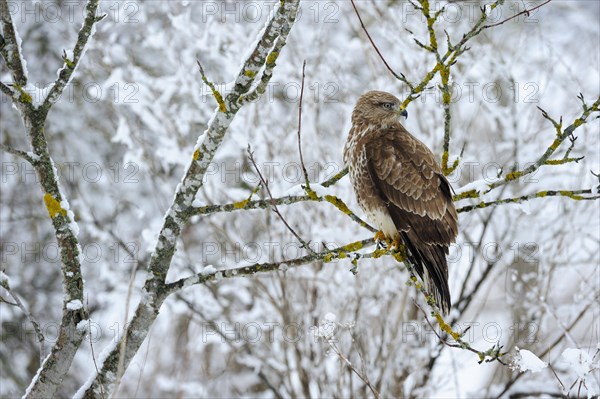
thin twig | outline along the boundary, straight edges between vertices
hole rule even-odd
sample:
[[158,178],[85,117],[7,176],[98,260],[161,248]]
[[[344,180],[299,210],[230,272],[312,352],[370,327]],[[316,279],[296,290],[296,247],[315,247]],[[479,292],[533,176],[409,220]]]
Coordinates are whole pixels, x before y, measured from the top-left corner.
[[[235,79],[232,90],[225,98],[226,112],[222,113],[219,109],[214,112],[203,135],[199,135],[193,154],[164,218],[158,237],[147,268],[148,276],[142,289],[142,300],[136,309],[133,316],[125,328],[124,335],[128,337],[126,350],[124,356],[124,369],[126,369],[148,335],[151,327],[159,313],[159,310],[169,293],[165,291],[167,285],[166,281],[176,250],[178,240],[192,216],[194,208],[190,199],[195,197],[204,184],[204,177],[232,122],[244,103],[241,99],[255,88],[264,87],[268,83],[279,52],[283,47],[296,19],[300,0],[286,0],[278,3],[278,7],[271,13],[269,20],[259,34],[252,49],[246,57]],[[93,381],[85,391],[84,398],[92,398],[99,395],[99,383],[104,382],[108,391],[114,386],[120,352],[119,345],[111,349],[99,373],[92,377]]]
[[546,165],[549,159],[557,150],[560,146],[567,138],[571,137],[576,129],[585,124],[592,113],[599,113],[600,97],[590,106],[585,103],[582,95],[580,93],[579,98],[582,103],[582,112],[580,116],[573,121],[573,123],[563,130],[562,127],[562,117],[559,123],[549,116],[547,112],[540,108],[543,117],[552,123],[556,132],[556,136],[552,142],[538,160],[523,170],[508,173],[504,178],[489,185],[489,188],[486,193],[500,186],[521,178],[534,172],[542,166]]
[[[547,355],[550,351],[562,341],[566,333],[570,332],[581,319],[585,315],[592,304],[597,302],[590,302],[583,308],[570,324],[566,330],[553,342],[537,357],[542,358]],[[500,399],[525,373],[519,373],[506,383],[503,390],[496,397],[496,399]]]
[[559,383],[561,387],[562,392],[565,392],[566,388],[565,386],[559,377],[554,368],[551,364],[552,363],[548,362],[548,367],[552,372]]
[[530,9],[526,9],[523,11],[516,14],[497,23],[486,25],[481,29],[486,29],[497,26],[501,25],[521,15],[526,14],[528,17],[530,12],[535,10],[547,4],[553,0],[548,0],[543,3],[536,6]]
[[497,344],[489,350],[484,352],[473,348],[467,343],[460,338],[457,341],[459,342],[456,344],[451,344],[438,333],[432,324],[429,320],[426,313],[419,304],[415,300],[414,304],[423,314],[424,318],[434,332],[434,333],[443,344],[449,347],[462,349],[470,351],[478,355],[480,359],[479,363],[485,362],[487,363],[497,361],[504,366],[507,367],[510,366],[500,358],[508,353],[501,352],[502,346]]
[[330,337],[324,337],[326,341],[331,348],[344,363],[348,366],[350,370],[360,378],[371,391],[376,399],[380,399],[381,397],[379,393],[376,389],[371,383],[367,375],[359,372],[350,361],[347,357],[343,355],[339,349],[332,341]]
[[296,238],[300,242],[303,247],[309,251],[314,254],[315,252],[311,249],[306,241],[302,239],[299,235],[287,222],[283,216],[278,209],[270,190],[268,183],[262,174],[259,167],[256,162],[252,150],[249,144],[247,148],[248,157],[250,161],[255,169],[270,199],[272,208],[275,213],[280,219],[287,228]]
[[13,302],[11,302],[5,299],[4,297],[0,296],[0,303],[4,303],[8,305],[18,307],[18,304]]
[[360,14],[353,0],[350,1],[358,18],[361,26],[378,55],[388,70],[395,78],[405,83],[412,89],[412,85],[406,78],[403,74],[397,74],[389,65],[370,35],[364,24]]
[[[89,340],[93,363],[97,374],[99,370],[97,363],[93,344],[91,328],[91,318],[88,319]],[[100,389],[101,393],[101,397],[104,399],[105,398],[103,384],[101,384]],[[89,309],[89,303],[85,303],[88,307]]]
[[251,200],[248,198],[244,200],[226,204],[214,205],[208,205],[194,209],[194,214],[201,215],[209,215],[224,212],[229,212],[245,210],[264,209],[268,208],[274,205],[289,205],[302,202],[328,202],[350,218],[362,227],[374,233],[378,231],[351,211],[342,200],[335,196],[330,195],[318,196],[300,195],[302,196],[287,196],[271,199]]
[[220,112],[227,112],[227,108],[223,98],[221,94],[217,89],[213,82],[210,81],[205,74],[204,70],[199,60],[197,60],[197,64],[203,81],[210,89],[215,99],[218,104]]
[[[125,371],[125,362],[124,360],[125,356],[125,352],[127,348],[127,339],[126,330],[124,326],[124,335],[124,336],[120,344],[119,363],[118,363],[116,379],[114,389],[113,387],[111,398],[115,398],[118,392],[121,380],[122,377]],[[131,267],[130,276],[125,306],[124,321],[124,325],[125,327],[129,320],[128,313],[131,300],[136,273],[137,273],[138,263],[134,262]]]
[[301,139],[302,108],[305,78],[305,72],[306,60],[304,60],[302,68],[301,89],[299,102],[298,113],[298,128],[297,135],[298,149],[300,161],[304,176],[307,190],[310,190],[310,183],[306,167],[304,162],[302,150]]

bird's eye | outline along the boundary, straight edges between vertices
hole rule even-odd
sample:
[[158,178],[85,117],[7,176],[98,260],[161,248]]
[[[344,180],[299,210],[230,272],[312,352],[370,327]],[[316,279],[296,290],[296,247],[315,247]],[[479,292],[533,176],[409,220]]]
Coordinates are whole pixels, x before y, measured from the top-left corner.
[[393,109],[394,105],[395,104],[391,103],[387,102],[389,103],[383,103],[383,107],[387,109]]

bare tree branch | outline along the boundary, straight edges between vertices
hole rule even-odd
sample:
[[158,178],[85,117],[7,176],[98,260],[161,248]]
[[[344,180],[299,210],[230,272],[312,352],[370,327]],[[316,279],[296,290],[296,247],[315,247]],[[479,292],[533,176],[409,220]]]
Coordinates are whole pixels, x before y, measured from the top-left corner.
[[412,89],[413,85],[409,82],[403,74],[397,74],[389,65],[372,38],[365,26],[361,16],[355,4],[354,0],[351,0],[351,3],[356,14],[358,18],[360,24],[371,44],[389,72],[397,79],[405,83]]
[[530,12],[540,8],[552,1],[553,0],[546,0],[545,2],[538,5],[529,9],[525,9],[525,10],[518,13],[497,23],[489,24],[484,26],[483,29],[486,29],[498,26],[503,24],[507,22],[524,14],[528,17]]
[[298,149],[300,161],[304,177],[307,190],[310,190],[310,183],[307,170],[305,166],[304,160],[302,152],[301,136],[302,116],[302,107],[304,92],[305,74],[306,60],[303,61],[301,80],[301,86],[299,103],[298,110],[298,128],[297,135]]

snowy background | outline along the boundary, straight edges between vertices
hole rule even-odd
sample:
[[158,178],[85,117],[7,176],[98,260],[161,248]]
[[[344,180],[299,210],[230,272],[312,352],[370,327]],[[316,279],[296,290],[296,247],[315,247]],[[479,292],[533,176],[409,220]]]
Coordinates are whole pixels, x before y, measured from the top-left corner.
[[[497,363],[479,364],[474,353],[442,346],[414,302],[426,307],[414,288],[406,286],[407,274],[390,257],[359,261],[357,275],[352,274],[350,261],[321,262],[250,278],[229,279],[187,288],[167,300],[148,337],[124,376],[119,397],[341,397],[373,395],[358,375],[366,376],[383,396],[465,397],[567,392],[584,396],[600,392],[598,367],[600,346],[599,271],[600,210],[597,201],[577,201],[563,197],[548,197],[459,214],[460,236],[450,255],[450,284],[453,300],[476,288],[472,302],[456,323],[460,330],[471,326],[464,340],[481,350],[499,343],[515,355],[514,371]],[[249,47],[278,1],[101,1],[106,19],[100,23],[73,81],[49,115],[46,130],[51,152],[61,172],[61,182],[80,226],[86,298],[84,305],[91,313],[95,357],[116,338],[135,307],[146,275],[145,268],[176,186],[216,105],[208,87],[202,83],[196,60],[225,95]],[[600,92],[600,2],[555,0],[539,9],[481,33],[453,68],[451,161],[463,151],[460,167],[448,178],[455,189],[533,163],[554,139],[555,131],[536,106],[569,124],[581,114],[580,91],[591,104]],[[389,74],[361,29],[349,1],[305,1],[264,96],[238,113],[196,199],[204,205],[246,200],[260,181],[245,154],[250,144],[275,197],[297,192],[302,182],[296,138],[302,62],[307,60],[301,134],[305,161],[312,182],[324,181],[342,169],[342,152],[353,106],[360,93],[377,88],[405,97],[409,89]],[[0,205],[0,265],[52,344],[61,316],[62,294],[59,253],[34,171],[26,162],[0,151],[2,174]],[[167,280],[181,278],[209,266],[217,269],[296,257],[306,252],[271,210],[254,210],[195,217],[183,233]],[[43,87],[55,79],[63,49],[71,49],[82,21],[84,2],[9,2],[32,84]],[[412,40],[428,41],[424,19],[407,1],[356,1],[367,28],[391,66],[417,83],[436,61]],[[571,156],[586,157],[578,163],[543,167],[533,175],[494,191],[485,200],[514,197],[544,190],[596,189],[600,167],[600,124],[596,119],[576,130],[577,142]],[[20,396],[39,367],[39,349],[31,326],[19,309],[0,302],[2,330],[0,396]],[[317,250],[373,236],[328,203],[302,203],[279,207],[289,224]],[[409,106],[406,127],[442,158],[443,112],[440,91],[434,86]],[[438,25],[456,42],[474,24],[482,2],[432,2],[433,10],[447,5]],[[29,150],[20,116],[2,94],[0,131],[2,144]],[[82,345],[59,396],[72,395],[95,368],[89,343]],[[347,177],[327,190],[359,212]],[[540,2],[508,1],[493,17],[496,23]],[[6,65],[2,64],[0,81],[11,81]]]

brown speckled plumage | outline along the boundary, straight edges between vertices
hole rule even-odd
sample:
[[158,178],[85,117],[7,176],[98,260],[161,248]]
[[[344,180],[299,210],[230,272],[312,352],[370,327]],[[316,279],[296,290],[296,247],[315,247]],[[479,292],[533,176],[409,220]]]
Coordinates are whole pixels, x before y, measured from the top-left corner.
[[344,161],[349,168],[349,175],[359,204],[369,219],[390,239],[401,239],[408,249],[410,261],[430,292],[434,295],[443,312],[447,313],[451,304],[448,283],[448,270],[446,256],[458,233],[457,213],[452,200],[451,188],[433,154],[424,144],[409,133],[399,122],[400,102],[394,95],[380,91],[370,91],[360,97],[352,114],[352,125],[344,150]]

